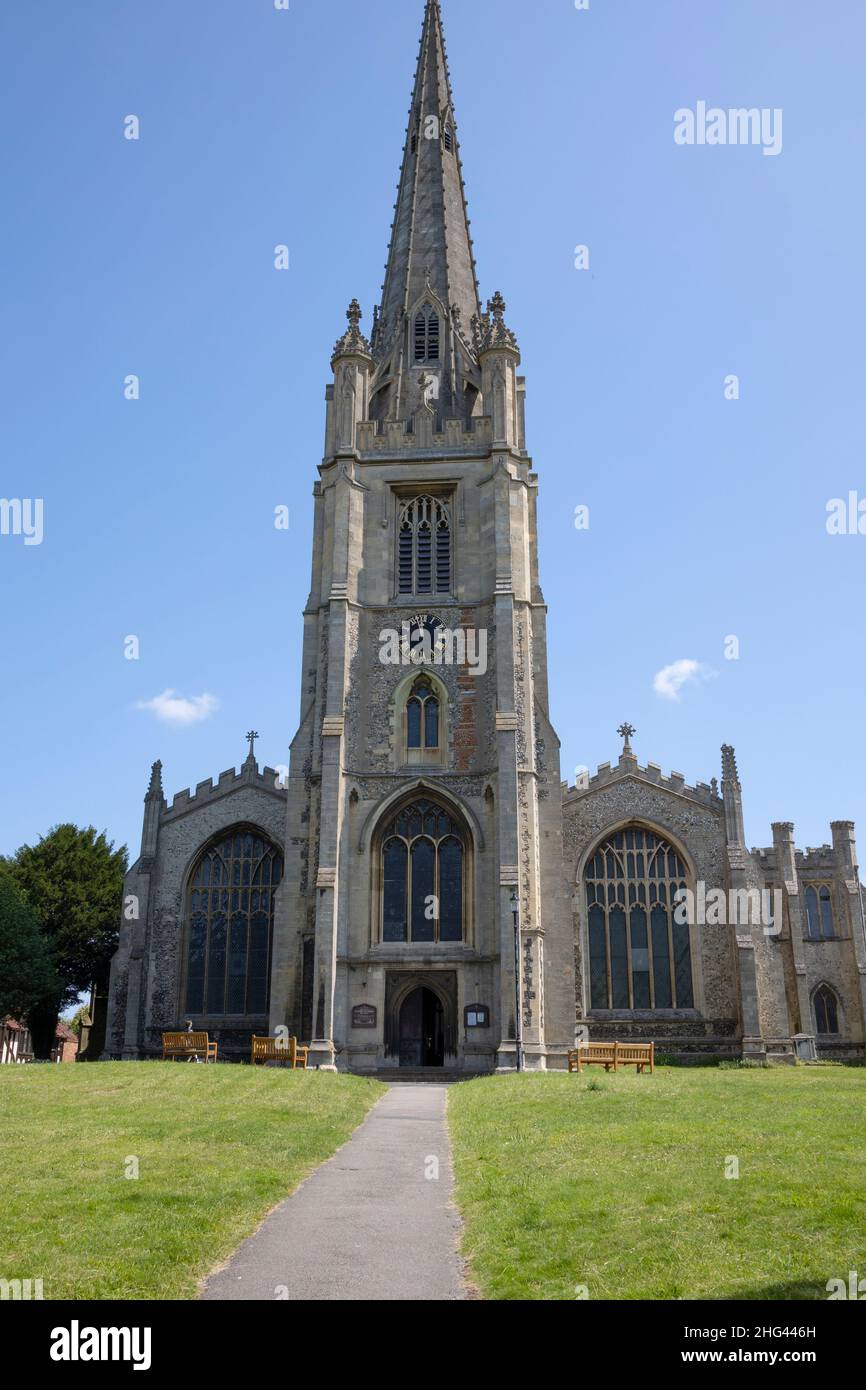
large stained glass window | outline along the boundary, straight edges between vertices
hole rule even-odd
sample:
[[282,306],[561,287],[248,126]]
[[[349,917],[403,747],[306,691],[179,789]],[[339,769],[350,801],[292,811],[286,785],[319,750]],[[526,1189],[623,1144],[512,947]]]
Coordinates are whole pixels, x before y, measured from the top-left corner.
[[236,829],[205,849],[194,871],[189,892],[188,943],[185,1010],[192,1015],[225,1016],[263,1015],[268,1010],[268,990],[275,891],[282,877],[282,856],[271,843],[250,829]]
[[387,826],[382,839],[381,862],[382,884],[382,939],[386,942],[460,942],[464,936],[464,897],[466,889],[466,840],[464,832],[448,811],[431,800],[421,798],[404,807]]
[[635,826],[619,832],[598,848],[586,867],[585,881],[588,916],[590,1008],[634,1011],[694,1007],[689,927],[674,920],[676,891],[687,887],[686,866],[671,845],[651,831]]

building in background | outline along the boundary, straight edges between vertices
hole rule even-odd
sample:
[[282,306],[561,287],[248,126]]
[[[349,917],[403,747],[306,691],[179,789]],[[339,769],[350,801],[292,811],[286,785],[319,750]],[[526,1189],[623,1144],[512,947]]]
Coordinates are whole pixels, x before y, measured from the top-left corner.
[[25,1025],[14,1019],[7,1017],[0,1024],[0,1064],[12,1064],[28,1062],[34,1059],[29,1031]]

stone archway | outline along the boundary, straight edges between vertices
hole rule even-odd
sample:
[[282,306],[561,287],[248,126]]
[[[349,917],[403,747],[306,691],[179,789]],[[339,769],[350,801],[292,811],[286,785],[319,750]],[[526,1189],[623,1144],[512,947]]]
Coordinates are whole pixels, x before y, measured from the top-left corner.
[[394,970],[386,975],[385,1052],[402,1066],[441,1067],[457,1054],[457,972],[433,970],[406,971]]
[[401,1007],[398,1023],[400,1067],[444,1067],[445,1048],[444,1039],[444,1011],[442,1002],[438,995],[424,986],[418,986],[406,996]]

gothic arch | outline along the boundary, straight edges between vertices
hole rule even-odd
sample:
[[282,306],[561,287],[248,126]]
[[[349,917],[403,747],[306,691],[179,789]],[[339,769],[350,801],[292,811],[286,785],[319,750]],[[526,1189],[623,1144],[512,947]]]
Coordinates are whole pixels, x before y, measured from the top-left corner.
[[[575,905],[577,912],[581,959],[584,964],[581,981],[583,998],[582,1005],[585,1016],[596,1011],[591,1003],[589,963],[591,959],[590,926],[590,915],[586,881],[588,869],[599,850],[616,836],[631,831],[640,831],[654,836],[665,843],[682,861],[685,873],[679,876],[693,892],[697,879],[697,869],[693,857],[679,836],[663,825],[645,817],[627,817],[610,824],[596,834],[579,858],[575,883]],[[676,1012],[704,1013],[703,974],[699,928],[695,922],[687,924],[692,1001],[688,1005],[676,1005]],[[627,1013],[646,1013],[647,1009],[636,1004],[620,1011]],[[667,1005],[650,1011],[663,1014]],[[671,971],[675,964],[671,958]]]
[[[178,1017],[218,1018],[230,1027],[233,1021],[268,1016],[275,902],[284,871],[284,852],[272,834],[248,820],[226,825],[201,844],[188,861],[183,874],[181,948],[181,960],[178,975]],[[240,956],[243,967],[239,972],[233,968]]]
[[[843,1031],[843,1011],[838,991],[826,981],[821,981],[812,991],[810,997],[811,1011],[815,1022],[816,1032],[819,1036],[840,1036]],[[829,1024],[835,1023],[835,1027],[829,1026],[823,1029],[820,1026],[822,1022]]]
[[441,328],[446,331],[450,321],[446,304],[436,293],[427,282],[423,291],[417,297],[407,312],[409,323],[414,323],[415,316],[426,306],[430,307],[439,315]]
[[399,1055],[400,1017],[403,1006],[416,989],[423,988],[435,995],[443,1009],[446,1059],[458,1054],[458,1026],[457,1007],[458,1001],[457,974],[452,970],[437,971],[427,969],[416,971],[389,971],[387,977],[384,1031],[384,1042],[386,1055]]
[[182,905],[186,905],[191,879],[200,859],[220,841],[230,835],[248,833],[263,839],[273,846],[283,856],[283,850],[274,837],[273,833],[254,821],[244,819],[228,822],[218,830],[209,835],[191,854],[186,861],[181,878],[182,888]]
[[389,712],[389,718],[392,740],[392,764],[395,770],[410,766],[410,760],[407,756],[406,721],[407,705],[417,681],[422,678],[427,680],[439,701],[439,757],[427,761],[444,767],[447,763],[451,722],[451,702],[447,688],[433,666],[425,664],[411,666],[395,687],[392,695]]
[[390,1002],[390,1008],[394,1018],[398,1019],[403,1005],[416,988],[421,987],[426,988],[436,995],[446,1012],[450,1010],[453,1004],[452,993],[448,987],[450,972],[425,971],[397,973]]
[[396,594],[400,596],[418,595],[432,601],[443,601],[454,590],[454,534],[453,495],[434,490],[414,492],[398,499],[395,540]]
[[[419,782],[387,799],[369,818],[361,842],[368,850],[370,869],[370,894],[369,941],[374,945],[438,951],[474,941],[476,863],[480,832],[475,820],[461,803],[437,786],[419,778]],[[429,913],[430,901],[437,903],[437,911]]]
[[684,861],[691,887],[697,880],[697,867],[689,849],[677,834],[659,821],[654,821],[650,818],[629,816],[605,826],[588,845],[578,860],[575,882],[577,886],[582,885],[587,865],[603,843],[617,833],[630,829],[641,829],[652,833],[669,842]]
[[437,780],[420,777],[400,787],[382,800],[368,813],[361,830],[358,843],[359,856],[371,852],[374,837],[380,823],[386,820],[389,814],[396,814],[403,802],[408,802],[420,795],[426,794],[441,802],[458,817],[462,817],[472,838],[472,848],[476,856],[485,850],[485,840],[483,830],[473,811]]

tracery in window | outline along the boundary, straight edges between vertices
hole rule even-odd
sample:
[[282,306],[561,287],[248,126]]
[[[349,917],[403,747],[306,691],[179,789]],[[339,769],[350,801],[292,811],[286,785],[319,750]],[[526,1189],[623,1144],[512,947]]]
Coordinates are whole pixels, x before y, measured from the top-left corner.
[[252,830],[238,829],[217,840],[203,852],[194,870],[189,889],[187,945],[186,1012],[195,1015],[255,1015],[267,1012],[268,989],[275,892],[282,878],[283,858],[273,844]]
[[827,985],[823,985],[814,994],[814,1005],[817,1034],[839,1034],[838,1011],[838,1001],[836,995]]
[[829,885],[808,885],[805,891],[805,902],[807,921],[807,937],[814,940],[831,939],[836,935],[835,931],[831,891]]
[[402,594],[448,594],[451,587],[451,522],[448,506],[441,499],[421,495],[402,506],[398,526],[398,591]]
[[464,832],[450,812],[432,799],[420,798],[401,810],[386,827],[382,840],[381,858],[382,904],[381,934],[383,942],[460,942],[464,936],[467,843]]
[[431,683],[423,677],[414,683],[406,708],[407,748],[410,752],[414,750],[438,751],[440,746],[440,701]]
[[587,865],[584,876],[589,925],[590,1007],[594,1009],[637,1010],[692,1008],[694,1004],[689,926],[675,922],[676,892],[687,887],[687,869],[679,853],[662,837],[637,825],[614,835],[597,849]]

